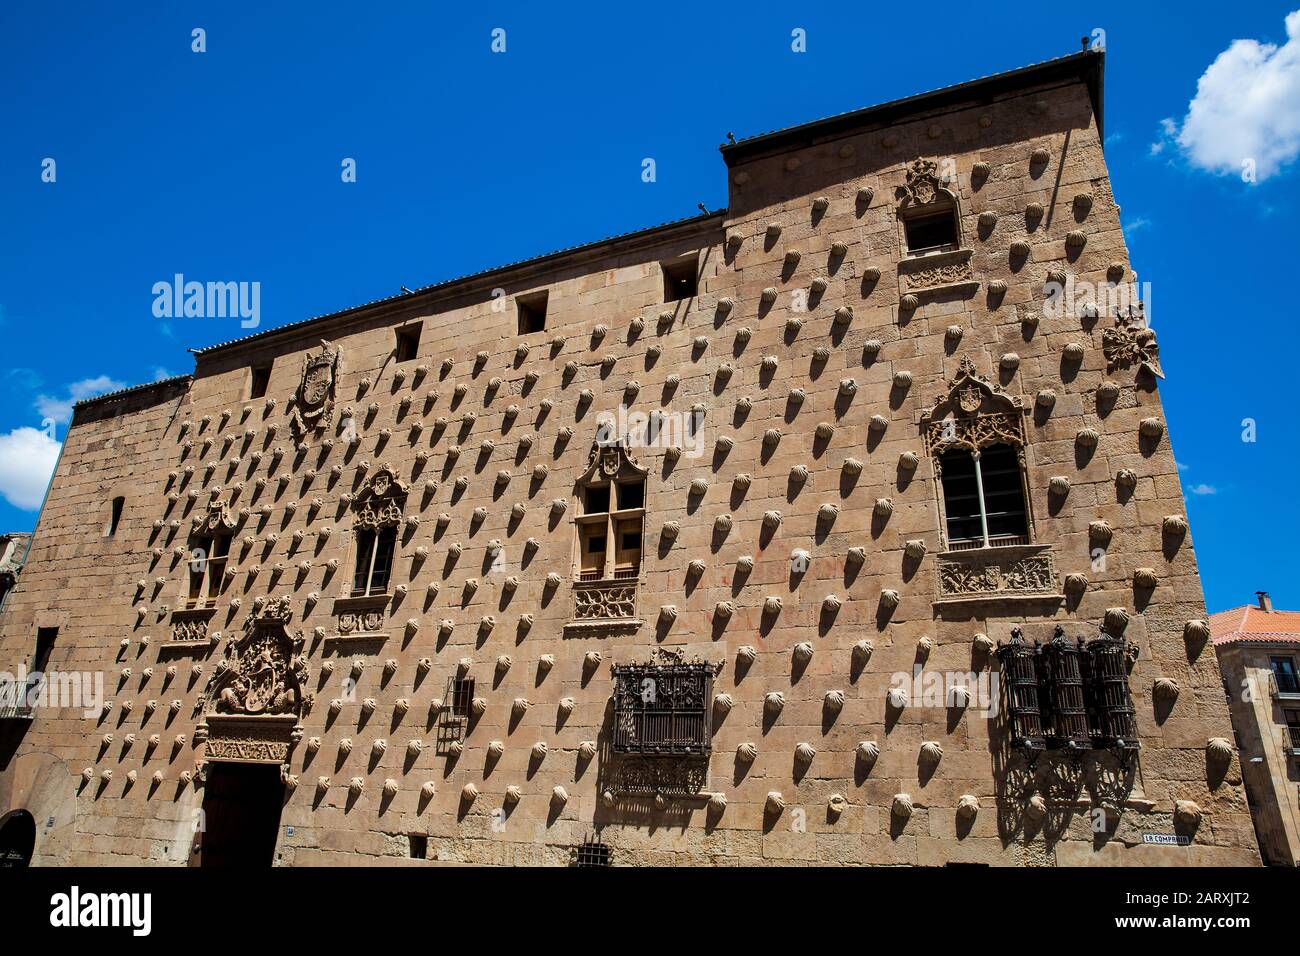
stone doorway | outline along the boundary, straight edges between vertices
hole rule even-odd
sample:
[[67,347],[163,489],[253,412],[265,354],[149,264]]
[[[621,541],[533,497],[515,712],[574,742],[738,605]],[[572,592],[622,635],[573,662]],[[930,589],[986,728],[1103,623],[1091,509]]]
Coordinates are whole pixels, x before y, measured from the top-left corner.
[[203,831],[197,836],[192,864],[204,867],[227,867],[260,868],[273,864],[284,794],[280,765],[267,763],[210,762],[204,786],[203,812]]
[[36,836],[36,829],[34,817],[25,810],[17,810],[0,817],[0,868],[23,868],[28,866],[33,855]]

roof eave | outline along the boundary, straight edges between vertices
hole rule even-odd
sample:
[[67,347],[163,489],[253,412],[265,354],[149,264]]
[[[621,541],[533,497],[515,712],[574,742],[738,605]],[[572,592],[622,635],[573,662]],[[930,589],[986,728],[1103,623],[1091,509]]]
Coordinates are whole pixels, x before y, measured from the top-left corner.
[[1087,84],[1100,137],[1104,137],[1103,108],[1104,50],[1084,50],[1074,54],[869,107],[722,145],[720,151],[728,167],[836,139],[870,128],[894,125],[915,114],[1014,92],[1046,83],[1074,80]]

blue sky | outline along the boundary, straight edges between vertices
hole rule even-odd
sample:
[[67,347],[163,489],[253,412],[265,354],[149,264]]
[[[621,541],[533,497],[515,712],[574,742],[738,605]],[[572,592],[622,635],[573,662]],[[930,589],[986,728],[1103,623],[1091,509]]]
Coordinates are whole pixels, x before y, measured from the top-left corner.
[[[0,530],[29,530],[73,398],[193,369],[187,350],[247,334],[237,319],[154,317],[152,286],[173,276],[260,283],[263,329],[479,269],[725,205],[725,169],[716,148],[728,131],[745,136],[1074,52],[1082,35],[1105,30],[1107,158],[1138,278],[1152,284],[1151,314],[1167,375],[1162,392],[1211,611],[1240,604],[1266,588],[1280,607],[1299,608],[1294,426],[1297,151],[1300,147],[1300,14],[1286,18],[1300,3],[1180,4],[1177,15],[1146,4],[989,5],[891,18],[868,4],[744,4],[638,5],[481,4],[457,11],[432,3],[271,5],[198,3],[72,4],[5,0],[0,18],[0,356]],[[1239,153],[1256,157],[1256,182],[1242,182]],[[341,182],[343,159],[356,160],[357,182]],[[194,28],[206,30],[206,52],[191,51]],[[794,29],[806,31],[806,53],[791,50]],[[505,53],[492,52],[492,30],[505,30]],[[656,182],[640,178],[646,157],[656,160]],[[41,181],[45,159],[54,159],[55,182]],[[1242,441],[1244,419],[1255,421],[1255,442]]]

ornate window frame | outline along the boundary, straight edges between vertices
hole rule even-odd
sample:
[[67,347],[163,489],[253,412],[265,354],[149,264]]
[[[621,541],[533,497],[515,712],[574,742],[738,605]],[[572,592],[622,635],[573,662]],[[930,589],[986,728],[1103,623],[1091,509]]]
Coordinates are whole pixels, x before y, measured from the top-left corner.
[[[609,439],[598,436],[591,446],[587,467],[575,482],[575,493],[581,510],[588,489],[608,486],[610,493],[610,511],[597,513],[607,529],[607,546],[604,572],[599,579],[583,580],[581,566],[582,529],[595,519],[579,513],[570,519],[573,530],[572,574],[574,601],[573,619],[565,630],[609,632],[625,630],[634,632],[643,622],[636,617],[637,599],[644,566],[644,538],[649,469],[640,465],[631,453],[629,438]],[[627,519],[640,519],[642,523],[641,547],[635,574],[620,576],[613,564],[618,522]],[[641,482],[643,487],[642,507],[630,509],[619,509],[617,485]]]
[[[979,374],[972,360],[964,355],[953,379],[931,407],[921,410],[920,423],[931,470],[940,541],[940,553],[936,557],[936,603],[1016,599],[1059,600],[1052,547],[1038,544],[1032,497],[1029,488],[1024,419],[1028,412],[1021,400]],[[942,482],[941,455],[952,449],[965,449],[977,455],[983,447],[1005,443],[1016,449],[1025,511],[1027,541],[996,544],[954,549],[948,537],[947,510]]]
[[[973,250],[966,245],[962,224],[961,205],[957,194],[946,187],[936,174],[937,166],[934,160],[916,159],[907,169],[906,184],[897,190],[899,201],[895,213],[898,248],[898,277],[900,297],[978,286],[972,267]],[[907,240],[907,226],[909,221],[943,212],[951,213],[954,229],[955,244],[912,251]]]
[[[380,464],[370,475],[351,501],[353,520],[347,532],[347,548],[334,605],[336,619],[337,637],[382,640],[388,636],[383,631],[386,620],[386,612],[395,593],[395,575],[400,554],[401,529],[405,522],[405,511],[409,487],[388,464]],[[394,528],[394,545],[387,586],[382,592],[357,594],[354,589],[359,548],[358,531],[379,531],[387,528]]]

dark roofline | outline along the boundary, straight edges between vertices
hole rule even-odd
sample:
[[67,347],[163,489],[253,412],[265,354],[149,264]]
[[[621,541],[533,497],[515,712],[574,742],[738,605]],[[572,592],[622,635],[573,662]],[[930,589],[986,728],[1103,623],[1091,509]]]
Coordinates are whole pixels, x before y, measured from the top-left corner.
[[784,129],[761,134],[721,146],[720,150],[728,167],[851,134],[869,127],[894,125],[917,113],[968,103],[1052,82],[1077,81],[1087,84],[1097,122],[1099,135],[1103,135],[1103,95],[1104,51],[1085,50],[1076,53],[1024,67]]
[[194,377],[189,374],[184,374],[128,387],[77,401],[73,406],[74,411],[84,407],[142,392],[152,389],[189,381]]
[[524,272],[568,258],[622,245],[639,244],[646,240],[662,238],[664,234],[702,225],[713,219],[722,222],[727,209],[721,209],[631,232],[620,234],[445,280],[392,296],[382,298],[338,311],[309,318],[192,351],[197,356],[206,357],[216,352],[252,341],[300,330],[311,324],[357,315],[378,307],[429,296],[435,293],[447,294],[467,291],[478,284],[510,272]]

